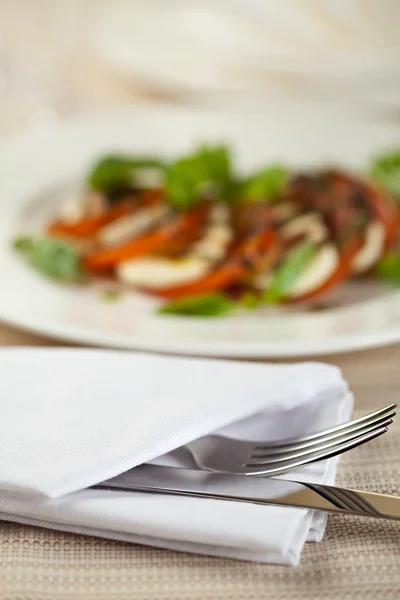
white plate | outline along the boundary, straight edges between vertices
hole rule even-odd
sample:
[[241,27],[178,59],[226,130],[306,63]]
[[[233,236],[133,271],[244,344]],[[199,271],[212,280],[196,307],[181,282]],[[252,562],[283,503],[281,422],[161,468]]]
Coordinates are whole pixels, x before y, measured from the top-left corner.
[[267,309],[260,313],[245,313],[225,318],[200,320],[175,317],[161,317],[155,313],[156,301],[135,293],[128,293],[117,303],[104,303],[93,288],[76,289],[63,287],[42,278],[10,250],[9,240],[16,233],[31,227],[38,227],[69,187],[74,187],[93,159],[103,152],[119,150],[147,153],[176,154],[189,148],[194,142],[204,140],[222,140],[234,144],[239,166],[245,168],[270,160],[284,159],[298,166],[338,160],[353,167],[361,166],[374,150],[399,142],[400,132],[396,127],[373,123],[356,114],[342,113],[337,109],[310,105],[270,103],[264,116],[226,115],[167,109],[80,118],[63,124],[45,135],[27,134],[0,148],[0,216],[1,269],[0,274],[0,317],[3,321],[56,338],[89,344],[186,354],[239,357],[282,357],[323,354],[381,345],[400,340],[400,292],[375,291],[367,287],[352,286],[344,290],[347,300],[340,306],[321,313],[308,313],[297,310]]

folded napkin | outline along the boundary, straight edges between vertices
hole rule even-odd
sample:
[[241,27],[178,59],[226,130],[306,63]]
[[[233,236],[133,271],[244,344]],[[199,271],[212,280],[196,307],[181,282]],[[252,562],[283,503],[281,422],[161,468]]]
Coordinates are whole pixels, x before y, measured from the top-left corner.
[[[338,368],[316,363],[274,365],[202,359],[176,358],[112,351],[85,349],[40,349],[15,348],[0,350],[0,397],[1,407],[0,434],[0,518],[47,527],[197,553],[284,564],[297,564],[305,541],[320,540],[325,532],[326,515],[309,510],[140,493],[87,489],[147,461],[193,468],[191,456],[182,446],[189,441],[216,431],[230,437],[271,441],[305,434],[347,420],[352,410],[352,398]],[[338,460],[332,458],[289,474],[297,480],[333,484]]]

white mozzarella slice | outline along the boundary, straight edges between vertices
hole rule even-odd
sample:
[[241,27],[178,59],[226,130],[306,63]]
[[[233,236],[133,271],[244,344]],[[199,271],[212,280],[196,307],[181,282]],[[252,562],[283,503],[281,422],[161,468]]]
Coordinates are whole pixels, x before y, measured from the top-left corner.
[[213,223],[226,223],[229,221],[230,213],[228,206],[225,204],[219,203],[221,204],[216,204],[212,209],[210,217],[210,221]]
[[163,205],[150,207],[137,210],[133,215],[126,215],[109,224],[101,229],[98,234],[98,241],[104,246],[112,246],[136,237],[158,222],[162,217],[166,215],[168,208]]
[[294,284],[288,295],[291,298],[296,298],[313,291],[319,288],[335,271],[339,263],[339,254],[336,248],[333,244],[324,244],[318,251],[308,266],[298,278]]
[[106,197],[103,193],[95,190],[86,193],[85,199],[86,211],[88,215],[93,216],[99,215],[103,213],[107,209],[108,205]]
[[283,222],[293,218],[299,213],[299,207],[293,202],[282,202],[274,206],[274,213],[277,218],[280,222]]
[[156,167],[143,167],[135,169],[135,183],[138,187],[149,188],[158,188],[162,186],[164,181],[164,176],[161,169]]
[[268,287],[273,277],[273,273],[269,272],[267,273],[262,273],[258,274],[252,279],[252,283],[255,288],[261,291],[265,291]]
[[353,272],[359,274],[367,271],[377,263],[382,255],[384,249],[385,239],[385,228],[379,221],[375,221],[368,226],[366,234],[366,239],[364,244],[353,260],[352,267]]
[[216,261],[224,257],[228,246],[232,239],[233,235],[233,231],[229,225],[221,223],[219,224],[212,225],[207,229],[203,238],[194,244],[191,249],[191,255],[207,258],[211,260]]
[[87,208],[84,199],[81,197],[77,196],[69,199],[62,205],[60,213],[60,218],[64,223],[69,224],[73,224],[81,220],[85,217],[87,212]]
[[69,199],[62,205],[60,213],[60,218],[64,223],[73,224],[89,216],[96,216],[102,213],[106,208],[106,200],[100,192],[94,191],[87,191],[81,196],[76,196]]
[[207,259],[193,257],[175,260],[154,257],[152,258],[144,258],[126,261],[120,263],[117,268],[117,276],[120,280],[129,285],[150,289],[154,289],[178,285],[191,282],[203,276],[210,269],[210,263]]
[[326,240],[329,235],[329,231],[320,215],[313,213],[309,213],[300,216],[290,221],[289,223],[282,227],[281,232],[283,238],[290,239],[302,236],[315,243],[319,243]]

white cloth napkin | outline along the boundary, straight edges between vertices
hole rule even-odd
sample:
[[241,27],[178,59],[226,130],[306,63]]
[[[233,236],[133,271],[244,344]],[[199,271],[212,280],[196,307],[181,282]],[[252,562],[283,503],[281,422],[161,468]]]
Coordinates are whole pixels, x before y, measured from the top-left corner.
[[[0,350],[0,518],[53,528],[198,553],[285,564],[297,564],[305,541],[322,539],[327,517],[311,510],[246,504],[181,497],[87,489],[91,486],[149,461],[191,467],[193,463],[182,445],[201,436],[218,430],[225,435],[236,438],[271,440],[301,435],[349,419],[352,407],[352,397],[337,368],[322,364],[271,365],[202,359],[175,358],[111,351],[83,349],[37,349],[16,348]],[[337,460],[329,460],[309,466],[290,475],[296,479],[330,484],[334,482]]]

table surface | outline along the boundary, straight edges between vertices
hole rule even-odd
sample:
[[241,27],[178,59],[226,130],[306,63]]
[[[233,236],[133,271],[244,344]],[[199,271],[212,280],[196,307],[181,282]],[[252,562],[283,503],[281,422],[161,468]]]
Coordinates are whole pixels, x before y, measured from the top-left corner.
[[[242,599],[251,600],[274,599],[289,600],[308,599],[394,599],[400,597],[400,522],[374,521],[356,517],[330,516],[323,542],[306,544],[300,566],[296,568],[283,567],[193,555],[81,536],[7,523],[0,523],[0,600],[151,600],[207,600]],[[355,415],[360,415],[370,410],[396,401],[400,387],[400,346],[330,357],[323,360],[341,367],[356,397]],[[344,456],[340,464],[337,483],[344,486],[400,495],[400,421],[396,421],[386,435]],[[52,341],[0,325],[0,345],[55,345]]]

